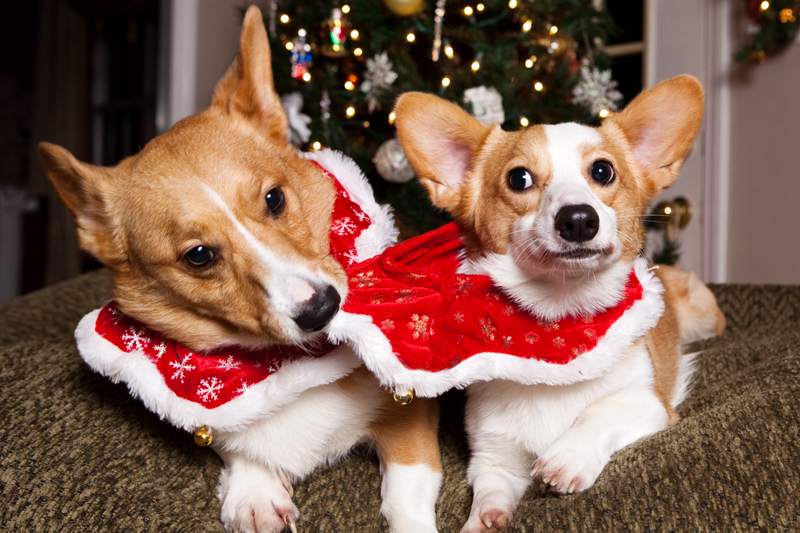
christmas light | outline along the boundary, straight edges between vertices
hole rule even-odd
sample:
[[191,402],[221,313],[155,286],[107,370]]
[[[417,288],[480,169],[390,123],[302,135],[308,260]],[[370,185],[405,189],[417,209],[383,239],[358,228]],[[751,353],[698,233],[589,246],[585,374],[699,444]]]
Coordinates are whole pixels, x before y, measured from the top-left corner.
[[550,27],[550,33],[551,35],[555,35],[558,31],[558,27],[554,25]]
[[388,122],[391,124],[393,124],[396,118],[396,116],[395,112],[391,112],[388,117]]
[[352,91],[355,87],[354,83],[348,80],[348,81],[345,82],[344,86],[348,91]]
[[415,38],[415,34],[413,33],[408,33],[406,37],[406,38],[409,43],[414,42]]
[[532,67],[534,63],[531,59],[527,59],[525,63],[525,66],[528,68],[532,68]]
[[351,106],[346,109],[346,113],[347,117],[353,117],[355,114],[355,108]]
[[370,124],[370,122],[369,121],[365,121],[363,124],[364,128],[369,128]]
[[478,61],[474,61],[471,66],[472,71],[476,71],[480,69],[480,64]]
[[361,48],[356,48],[353,52],[356,57],[360,57],[361,56],[363,52]]
[[793,13],[792,9],[787,8],[782,10],[781,10],[779,15],[782,23],[786,23],[795,22],[796,18]]
[[358,39],[359,35],[359,34],[358,30],[354,30],[356,29],[352,30],[350,35],[352,39]]
[[532,26],[532,22],[531,20],[527,20],[523,25],[523,31],[527,32],[531,30]]
[[311,79],[311,74],[307,72],[302,76],[302,79],[306,82],[310,81]]
[[320,142],[318,141],[314,141],[311,146],[312,150],[320,150],[322,146]]
[[534,89],[539,92],[543,90],[544,87],[542,83],[540,82],[536,82],[534,85]]
[[604,109],[599,112],[599,116],[602,118],[606,118],[609,114],[609,111],[605,109]]
[[527,118],[526,117],[522,117],[520,120],[520,124],[524,127],[527,127],[529,124],[529,122]]
[[350,11],[350,6],[346,4],[341,7],[341,10],[343,14],[348,14]]
[[285,14],[284,14],[280,16],[280,21],[285,24],[289,22],[289,16]]
[[285,46],[288,51],[291,51],[294,47],[294,46],[293,42],[289,41],[290,42],[287,42]]
[[466,16],[469,16],[473,14],[473,10],[472,7],[468,6],[466,6],[463,11]]
[[446,87],[449,86],[450,82],[450,80],[448,77],[444,77],[441,82],[442,86]]
[[509,8],[514,9],[518,6],[517,0],[510,0],[508,6],[509,4]]
[[444,50],[445,54],[448,58],[452,59],[454,55],[454,51],[452,47],[450,46],[446,46]]
[[484,4],[480,3],[476,6],[477,11],[482,12],[485,8]]
[[770,6],[770,4],[769,2],[765,0],[760,5],[760,7],[762,11],[766,11]]

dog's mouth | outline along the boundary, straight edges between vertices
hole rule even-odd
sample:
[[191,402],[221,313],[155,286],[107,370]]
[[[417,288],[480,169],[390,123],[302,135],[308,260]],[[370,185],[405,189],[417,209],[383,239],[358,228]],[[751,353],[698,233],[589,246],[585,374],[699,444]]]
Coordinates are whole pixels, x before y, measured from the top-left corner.
[[598,249],[583,247],[573,248],[568,250],[558,251],[553,251],[547,250],[543,252],[542,257],[543,260],[555,260],[568,262],[579,261],[600,256],[610,256],[613,252],[613,246],[609,246],[605,248]]

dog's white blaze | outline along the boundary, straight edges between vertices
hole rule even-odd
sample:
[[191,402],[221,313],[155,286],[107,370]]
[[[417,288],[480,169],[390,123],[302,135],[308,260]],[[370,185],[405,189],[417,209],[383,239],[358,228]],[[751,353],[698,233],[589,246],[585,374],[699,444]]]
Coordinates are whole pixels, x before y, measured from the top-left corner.
[[[277,312],[286,316],[291,316],[297,304],[309,299],[304,294],[308,291],[299,285],[286,282],[290,279],[315,278],[312,274],[300,265],[294,264],[281,259],[261,243],[239,220],[224,200],[211,188],[204,184],[205,191],[220,208],[268,269],[272,275],[265,278],[263,284],[269,294],[271,303]],[[308,282],[305,282],[309,289],[313,290]]]

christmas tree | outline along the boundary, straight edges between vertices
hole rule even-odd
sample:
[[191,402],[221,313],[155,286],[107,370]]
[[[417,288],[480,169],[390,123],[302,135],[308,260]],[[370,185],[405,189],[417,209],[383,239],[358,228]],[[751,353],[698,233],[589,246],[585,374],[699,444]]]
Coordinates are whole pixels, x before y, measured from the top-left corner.
[[393,204],[397,217],[415,232],[426,231],[446,222],[446,215],[432,208],[394,138],[392,107],[397,95],[407,91],[427,91],[460,104],[482,122],[500,124],[509,131],[533,124],[572,121],[594,124],[617,106],[622,97],[610,75],[609,60],[599,49],[615,27],[607,14],[596,10],[590,0],[485,0],[481,2],[456,0],[355,0],[349,3],[317,1],[302,3],[275,0],[264,14],[271,42],[275,84],[291,119],[294,141],[308,151],[328,147],[342,151],[354,159],[370,178],[379,200]]

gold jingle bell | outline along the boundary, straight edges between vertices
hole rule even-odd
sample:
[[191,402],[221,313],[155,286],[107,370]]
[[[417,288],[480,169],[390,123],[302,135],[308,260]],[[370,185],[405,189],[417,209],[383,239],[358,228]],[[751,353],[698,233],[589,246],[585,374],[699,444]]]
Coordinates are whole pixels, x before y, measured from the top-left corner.
[[414,399],[415,395],[413,390],[408,389],[401,391],[396,389],[393,393],[393,397],[395,401],[401,405],[406,405],[410,403]]
[[202,447],[206,447],[212,444],[213,439],[213,435],[211,429],[206,426],[203,426],[194,432],[194,441],[198,446]]

